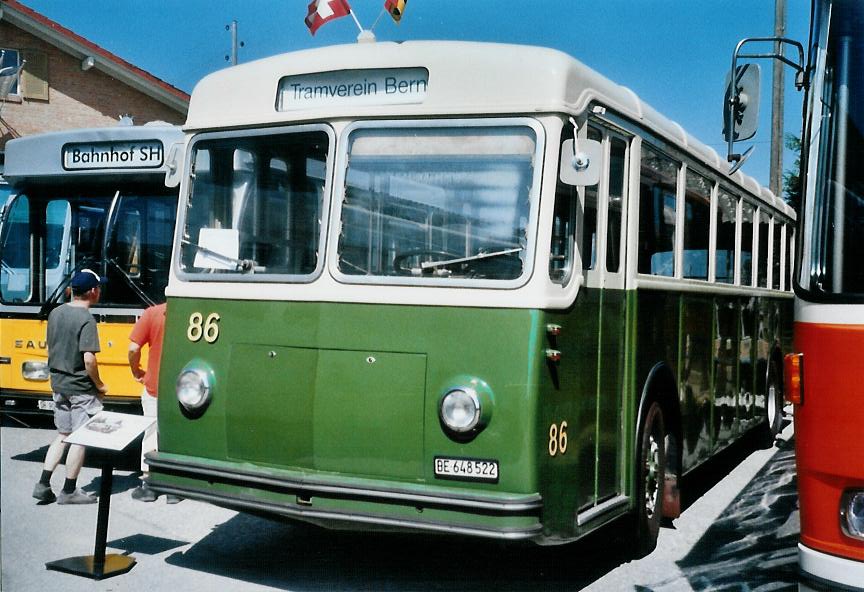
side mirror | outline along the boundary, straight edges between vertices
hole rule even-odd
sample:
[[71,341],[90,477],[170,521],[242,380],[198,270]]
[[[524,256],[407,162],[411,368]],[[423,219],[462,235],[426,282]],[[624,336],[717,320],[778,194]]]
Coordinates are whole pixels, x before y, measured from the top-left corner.
[[747,140],[755,135],[758,125],[758,115],[760,99],[760,67],[756,64],[746,64],[736,67],[734,90],[731,81],[731,71],[726,78],[726,89],[723,108],[723,137],[728,142],[733,142]]
[[579,139],[578,146],[574,145],[574,140],[570,139],[562,143],[560,162],[560,181],[566,184],[577,186],[591,186],[598,185],[601,171],[602,147],[601,143],[595,140]]
[[183,143],[174,143],[171,147],[166,158],[166,166],[167,170],[165,176],[165,187],[179,187],[182,170]]

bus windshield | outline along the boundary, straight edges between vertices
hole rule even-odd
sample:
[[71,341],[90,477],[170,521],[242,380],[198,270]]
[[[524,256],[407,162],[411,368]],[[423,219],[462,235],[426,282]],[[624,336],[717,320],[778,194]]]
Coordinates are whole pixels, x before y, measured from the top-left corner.
[[101,306],[140,306],[164,301],[176,208],[176,196],[148,191],[109,191],[101,188],[92,192],[84,191],[59,193],[48,190],[36,190],[18,196],[12,204],[0,240],[0,301],[6,304],[40,304],[63,301],[66,287],[73,271],[89,266],[109,280],[102,291]]
[[184,272],[209,280],[241,273],[249,278],[264,279],[278,277],[279,281],[289,281],[292,277],[309,277],[318,269],[326,167],[329,139],[324,129],[311,131],[241,137],[236,136],[199,140],[193,149],[194,175],[181,242],[181,265]]
[[526,274],[529,222],[535,178],[536,132],[528,126],[469,126],[465,127],[440,127],[358,128],[349,135],[348,164],[341,214],[338,267],[349,281],[361,281],[362,276],[386,276],[391,283],[455,279],[516,280]]
[[829,36],[820,59],[824,59],[824,78],[814,80],[814,93],[821,93],[813,103],[811,139],[816,143],[810,153],[819,155],[809,166],[813,187],[808,190],[808,197],[812,202],[805,205],[806,209],[800,283],[805,290],[814,294],[864,296],[864,267],[860,263],[864,255],[864,243],[861,239],[861,231],[864,226],[864,172],[858,156],[864,151],[864,38],[859,34],[864,26],[864,7],[858,2],[838,2],[833,4],[830,16]]

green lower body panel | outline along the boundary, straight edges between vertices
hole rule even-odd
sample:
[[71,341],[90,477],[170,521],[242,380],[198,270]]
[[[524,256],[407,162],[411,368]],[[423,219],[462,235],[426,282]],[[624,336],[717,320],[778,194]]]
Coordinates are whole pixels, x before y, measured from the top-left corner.
[[476,494],[453,488],[422,486],[368,479],[312,477],[301,472],[263,469],[252,465],[184,458],[154,452],[148,457],[151,469],[150,487],[160,493],[177,495],[249,512],[257,512],[307,522],[334,529],[434,532],[475,536],[506,540],[528,540],[537,538],[541,533],[542,500],[538,494],[522,495]]

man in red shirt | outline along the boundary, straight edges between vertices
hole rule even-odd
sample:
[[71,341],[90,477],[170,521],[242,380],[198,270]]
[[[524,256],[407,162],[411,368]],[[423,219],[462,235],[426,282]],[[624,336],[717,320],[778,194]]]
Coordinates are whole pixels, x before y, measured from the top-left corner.
[[[147,308],[136,323],[130,335],[128,358],[131,371],[136,380],[144,385],[141,397],[143,413],[145,417],[157,417],[157,403],[160,362],[166,314],[166,303],[161,303]],[[157,449],[158,424],[154,423],[145,432],[142,444],[142,484],[132,492],[132,497],[140,501],[151,502],[156,500],[157,496],[147,485],[148,466],[144,459],[144,455]],[[140,362],[142,349],[145,345],[149,346],[148,367],[146,371],[141,368]],[[175,503],[180,500],[174,496],[167,496],[165,500],[169,503]]]

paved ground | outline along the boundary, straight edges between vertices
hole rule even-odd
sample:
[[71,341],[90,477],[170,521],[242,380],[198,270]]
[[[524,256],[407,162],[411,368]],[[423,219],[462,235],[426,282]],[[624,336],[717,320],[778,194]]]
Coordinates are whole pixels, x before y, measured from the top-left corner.
[[[691,505],[675,523],[676,530],[662,529],[659,549],[643,560],[621,564],[623,541],[604,535],[561,548],[511,547],[475,540],[409,535],[380,535],[336,532],[275,522],[187,500],[176,505],[136,503],[128,493],[139,483],[134,473],[134,459],[126,459],[115,473],[108,537],[108,553],[133,554],[138,564],[127,574],[99,582],[45,569],[45,562],[93,552],[97,506],[38,505],[30,495],[53,431],[15,427],[6,422],[0,430],[0,521],[0,588],[3,592],[36,591],[215,591],[222,592],[271,590],[316,591],[343,590],[587,590],[591,591],[794,590],[797,586],[795,547],[798,528],[791,426],[785,430],[779,448],[752,453],[726,478]],[[89,462],[78,482],[88,491],[98,491],[101,478],[98,466]],[[62,471],[55,472],[54,490],[62,485]]]

